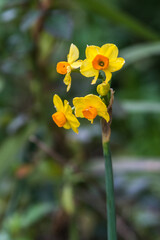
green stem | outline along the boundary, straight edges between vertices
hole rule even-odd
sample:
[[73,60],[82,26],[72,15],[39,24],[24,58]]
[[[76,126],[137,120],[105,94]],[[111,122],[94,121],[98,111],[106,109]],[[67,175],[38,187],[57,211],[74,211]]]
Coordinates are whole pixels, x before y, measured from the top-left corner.
[[117,240],[116,227],[116,220],[115,205],[114,192],[113,175],[112,165],[111,154],[110,149],[109,142],[103,142],[103,149],[105,160],[105,168],[106,186],[107,204],[107,226],[108,236],[108,240]]

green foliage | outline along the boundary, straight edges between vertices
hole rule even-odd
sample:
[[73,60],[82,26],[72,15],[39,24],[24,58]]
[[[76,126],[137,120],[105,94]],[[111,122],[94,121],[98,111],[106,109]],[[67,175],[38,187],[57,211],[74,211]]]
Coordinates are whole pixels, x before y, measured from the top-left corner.
[[26,143],[27,139],[28,141],[29,136],[35,132],[36,127],[35,123],[30,123],[30,125],[24,130],[20,133],[15,136],[11,136],[11,137],[6,139],[1,146],[0,151],[0,176],[5,173],[8,169],[9,168],[13,168],[13,167],[18,159],[19,148],[20,149],[22,149]]

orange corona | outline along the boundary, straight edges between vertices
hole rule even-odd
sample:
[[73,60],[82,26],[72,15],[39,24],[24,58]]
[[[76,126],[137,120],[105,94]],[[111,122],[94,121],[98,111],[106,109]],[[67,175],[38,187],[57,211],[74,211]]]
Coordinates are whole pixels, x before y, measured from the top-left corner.
[[99,70],[103,70],[107,69],[107,68],[109,64],[109,59],[106,57],[102,55],[98,54],[99,55],[95,55],[97,56],[93,59],[92,64],[94,68],[94,69]]
[[63,127],[65,124],[67,120],[63,112],[57,112],[53,114],[52,117],[53,121],[57,124],[58,127]]
[[94,107],[90,106],[86,108],[82,111],[84,117],[90,120],[95,118],[97,115],[97,109]]
[[67,62],[63,61],[64,62],[60,62],[57,64],[57,68],[56,68],[58,73],[63,74],[63,75],[67,74],[67,67],[71,65]]

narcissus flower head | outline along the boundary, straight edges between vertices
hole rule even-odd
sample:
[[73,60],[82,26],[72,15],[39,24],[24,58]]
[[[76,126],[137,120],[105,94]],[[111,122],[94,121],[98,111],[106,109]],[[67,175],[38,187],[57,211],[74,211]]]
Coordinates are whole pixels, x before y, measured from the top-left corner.
[[77,60],[79,57],[79,51],[77,47],[72,43],[70,47],[69,53],[67,57],[67,61],[62,61],[58,63],[57,62],[57,66],[56,68],[58,73],[65,75],[64,82],[67,86],[67,91],[69,91],[71,86],[71,77],[70,75],[72,70],[79,68],[81,65],[82,61],[80,60],[77,61]]
[[84,97],[77,97],[73,99],[73,104],[75,107],[75,113],[76,117],[85,118],[91,121],[92,124],[94,119],[97,115],[98,115],[102,117],[108,122],[110,118],[109,119],[109,114],[108,114],[106,105],[104,103],[101,99],[101,98],[95,95],[91,94],[88,95]]
[[64,105],[63,103],[59,96],[55,94],[53,98],[53,102],[55,107],[57,111],[57,112],[52,115],[53,122],[54,121],[57,125],[59,127],[65,127],[63,128],[68,129],[72,128],[73,131],[77,133],[78,133],[78,128],[80,125],[79,121],[77,119],[73,113],[72,114],[72,109],[67,100],[64,100]]
[[86,59],[83,61],[81,66],[80,69],[81,74],[87,77],[94,77],[93,81],[92,79],[92,84],[95,84],[99,75],[99,71],[101,70],[104,71],[106,77],[105,81],[107,84],[110,80],[112,76],[112,72],[113,72],[117,71],[121,69],[125,62],[126,61],[122,58],[118,57],[118,48],[113,44],[106,44],[101,47],[93,46],[87,46],[86,51]]

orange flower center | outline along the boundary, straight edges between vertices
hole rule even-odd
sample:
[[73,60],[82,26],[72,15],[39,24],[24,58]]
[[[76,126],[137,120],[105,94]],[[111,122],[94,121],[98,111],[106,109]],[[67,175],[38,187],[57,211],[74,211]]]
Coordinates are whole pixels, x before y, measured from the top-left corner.
[[67,67],[71,65],[67,62],[63,61],[64,62],[60,62],[58,63],[56,68],[58,73],[65,75],[67,72]]
[[53,114],[52,117],[53,121],[57,124],[58,127],[63,127],[67,120],[63,112],[57,112]]
[[84,117],[90,120],[90,119],[94,119],[97,115],[97,109],[94,107],[90,106],[88,107],[82,111]]
[[99,55],[95,55],[97,56],[93,59],[92,64],[94,68],[94,69],[98,70],[102,70],[107,69],[107,68],[109,64],[109,59],[106,57],[102,55],[98,54]]

